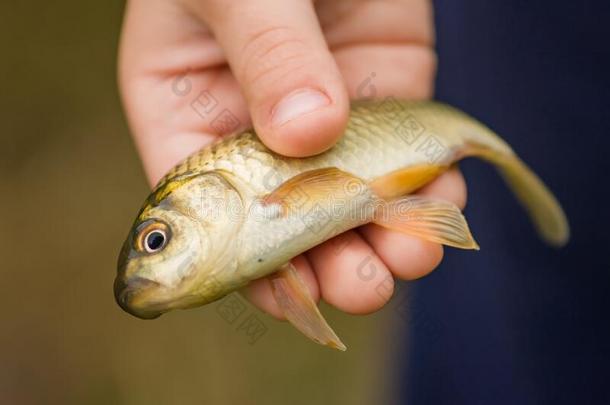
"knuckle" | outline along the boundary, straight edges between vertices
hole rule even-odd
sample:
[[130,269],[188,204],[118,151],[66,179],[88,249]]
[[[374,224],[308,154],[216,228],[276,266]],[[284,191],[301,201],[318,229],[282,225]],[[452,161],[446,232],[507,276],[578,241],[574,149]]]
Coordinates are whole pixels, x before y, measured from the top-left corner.
[[306,41],[301,38],[291,27],[281,26],[275,26],[266,28],[254,33],[242,50],[242,62],[239,69],[243,80],[248,83],[254,83],[261,82],[264,86],[270,81],[275,81],[303,68],[309,63],[308,58],[310,49]]
[[409,70],[405,76],[405,86],[409,91],[409,97],[416,99],[426,99],[431,97],[432,95],[437,64],[437,60],[436,53],[432,50],[428,48],[418,47],[415,52],[417,63],[411,64]]

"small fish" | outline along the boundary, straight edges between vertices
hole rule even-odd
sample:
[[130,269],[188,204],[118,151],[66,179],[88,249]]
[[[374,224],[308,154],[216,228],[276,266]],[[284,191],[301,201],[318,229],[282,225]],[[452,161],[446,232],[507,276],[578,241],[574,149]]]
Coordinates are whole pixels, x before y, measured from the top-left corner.
[[539,178],[518,158],[510,147],[487,127],[453,107],[433,101],[415,102],[388,100],[381,102],[357,102],[352,105],[350,119],[343,137],[333,148],[316,156],[298,159],[281,156],[267,149],[252,130],[232,136],[201,150],[173,168],[158,184],[141,209],[120,253],[114,291],[117,303],[126,311],[140,318],[150,319],[170,310],[196,307],[216,300],[256,279],[269,275],[274,297],[286,317],[297,329],[318,343],[342,350],[346,347],[324,319],[290,260],[299,254],[345,231],[370,222],[429,241],[464,249],[479,249],[460,210],[450,202],[411,194],[464,158],[478,157],[494,165],[524,207],[542,239],[553,246],[563,246],[569,238],[569,226],[560,205]]

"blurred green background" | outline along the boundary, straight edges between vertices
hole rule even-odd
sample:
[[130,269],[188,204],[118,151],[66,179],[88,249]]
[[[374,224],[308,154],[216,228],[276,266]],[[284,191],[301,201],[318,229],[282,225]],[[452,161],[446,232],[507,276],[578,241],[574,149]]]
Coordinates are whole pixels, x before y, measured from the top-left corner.
[[[275,321],[246,304],[241,318],[230,324],[220,315],[217,304],[193,310],[170,313],[154,321],[142,321],[125,314],[114,302],[112,288],[117,252],[148,189],[121,110],[115,82],[116,51],[124,2],[69,2],[26,2],[6,1],[0,2],[0,91],[0,159],[2,284],[2,317],[0,339],[0,404],[204,404],[366,404],[385,403],[389,385],[387,371],[393,343],[386,318],[396,319],[391,309],[369,317],[351,317],[323,307],[331,323],[350,349],[344,354],[311,343],[286,324]],[[246,331],[239,329],[240,322],[253,313],[268,330],[252,345]]]

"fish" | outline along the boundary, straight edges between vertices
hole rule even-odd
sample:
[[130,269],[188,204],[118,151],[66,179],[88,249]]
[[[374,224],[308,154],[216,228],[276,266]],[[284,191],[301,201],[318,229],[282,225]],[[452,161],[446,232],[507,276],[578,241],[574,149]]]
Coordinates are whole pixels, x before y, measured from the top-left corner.
[[460,209],[448,201],[421,196],[414,193],[465,158],[476,157],[493,165],[524,208],[540,238],[551,246],[562,247],[569,240],[569,225],[565,214],[557,200],[537,175],[519,158],[508,144],[481,122],[452,106],[436,101],[392,100],[353,102],[345,133],[332,148],[315,156],[300,158],[282,156],[268,149],[251,129],[229,136],[200,150],[179,163],[162,178],[142,206],[119,254],[114,293],[118,305],[130,314],[143,319],[153,319],[170,310],[199,307],[217,300],[257,279],[267,276],[275,299],[287,320],[302,333],[317,343],[340,350],[347,348],[326,321],[291,262],[292,258],[347,230],[371,223],[429,241],[457,248],[479,250],[478,246]]

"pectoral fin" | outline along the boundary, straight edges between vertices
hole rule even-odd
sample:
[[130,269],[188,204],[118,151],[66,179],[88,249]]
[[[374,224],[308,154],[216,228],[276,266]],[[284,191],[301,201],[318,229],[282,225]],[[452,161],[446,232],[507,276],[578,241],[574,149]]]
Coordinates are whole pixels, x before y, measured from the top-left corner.
[[305,212],[318,201],[324,200],[326,201],[330,198],[345,199],[350,197],[354,197],[360,193],[369,192],[369,187],[362,180],[357,177],[333,167],[317,169],[304,172],[286,181],[262,199],[263,204],[279,204],[282,208],[282,212],[285,214],[292,210],[302,210]]
[[328,324],[320,312],[315,302],[311,296],[305,284],[294,267],[291,263],[287,263],[276,273],[271,278],[271,285],[274,296],[278,304],[289,322],[309,338],[320,344],[343,351],[345,351],[346,347]]
[[434,242],[463,249],[479,249],[478,245],[472,236],[466,221],[458,207],[446,201],[417,196],[408,196],[384,204],[379,208],[373,222],[381,226]]

